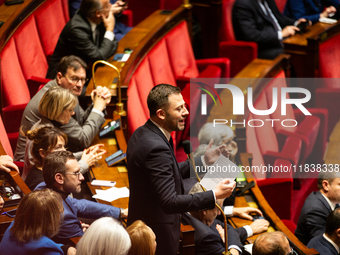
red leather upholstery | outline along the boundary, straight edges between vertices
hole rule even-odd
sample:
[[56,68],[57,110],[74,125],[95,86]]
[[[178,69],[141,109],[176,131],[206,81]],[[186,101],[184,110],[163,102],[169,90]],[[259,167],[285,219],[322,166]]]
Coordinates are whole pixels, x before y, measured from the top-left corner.
[[283,13],[287,0],[275,0],[275,2],[280,12]]
[[[340,88],[340,84],[338,79],[326,79],[319,83],[316,92],[316,107],[320,107],[325,108],[329,111],[328,130],[328,136],[330,135],[333,129],[340,118],[340,112],[336,110],[339,109],[340,105],[339,98]],[[340,57],[340,51],[338,46],[340,42],[340,36],[338,35],[320,44],[319,53],[319,70],[318,77],[325,78],[340,78],[340,72],[338,68],[337,68]]]
[[13,147],[15,149],[23,110],[30,99],[36,92],[39,86],[47,82],[47,80],[36,78],[39,77],[45,77],[48,68],[47,55],[52,54],[61,30],[68,20],[68,0],[51,0],[45,2],[23,21],[13,34],[2,50],[0,55],[1,61],[0,67],[2,92],[1,97],[3,117],[3,121],[11,141]]
[[[67,12],[67,18],[65,17],[64,8],[64,4],[65,0],[62,1],[47,1],[42,5],[34,12],[34,16],[36,20],[36,23],[40,38],[44,51],[46,57],[47,55],[48,61],[53,52],[56,45],[60,34],[63,28],[69,20],[68,11],[68,4],[66,0]],[[40,77],[45,77],[47,69],[44,74]]]
[[232,10],[235,0],[222,0],[222,24],[221,28],[220,35],[219,56],[229,58],[231,62],[230,74],[232,78],[249,63],[254,59],[257,58],[257,44],[253,42],[244,42],[236,41],[235,39],[232,22]]
[[[287,87],[284,72],[282,71],[266,86],[265,90],[268,106],[271,106],[273,101],[273,88],[277,88],[277,109],[270,115],[272,119],[278,119],[279,121],[274,121],[274,129],[279,141],[284,141],[289,136],[293,136],[301,139],[303,143],[299,164],[303,164],[309,156],[312,158],[314,163],[322,163],[323,157],[327,143],[327,118],[328,114],[326,109],[308,109],[313,116],[305,115],[298,109],[293,110],[292,104],[286,104],[286,114],[284,117],[281,113],[281,88]],[[286,119],[292,119],[297,121],[298,125],[294,127],[287,127],[281,124],[282,121]],[[293,125],[292,121],[287,125]]]
[[[13,151],[7,135],[3,122],[1,116],[0,117],[0,142],[7,155],[8,155],[13,158]],[[23,162],[13,162],[19,167],[20,173],[22,173],[23,166]]]

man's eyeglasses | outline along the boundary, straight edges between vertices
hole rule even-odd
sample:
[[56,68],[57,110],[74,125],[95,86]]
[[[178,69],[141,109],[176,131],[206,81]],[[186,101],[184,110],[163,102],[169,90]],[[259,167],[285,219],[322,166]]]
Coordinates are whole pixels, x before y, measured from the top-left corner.
[[67,172],[64,174],[75,175],[79,178],[77,179],[79,179],[81,175],[82,175],[80,171],[76,172]]
[[81,78],[74,76],[69,79],[73,82],[71,83],[77,84],[80,80],[82,85],[83,85],[89,80],[86,78]]

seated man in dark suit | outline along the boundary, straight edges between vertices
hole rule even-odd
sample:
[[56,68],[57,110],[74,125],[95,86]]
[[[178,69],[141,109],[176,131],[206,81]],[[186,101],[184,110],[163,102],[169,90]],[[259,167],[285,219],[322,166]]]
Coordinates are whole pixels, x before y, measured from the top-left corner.
[[[112,3],[111,10],[112,10],[116,20],[114,28],[115,39],[118,41],[128,33],[132,28],[127,26],[123,23],[119,21],[122,15],[121,13],[125,10],[127,9],[128,5],[127,4],[127,0],[126,2],[121,0],[110,0],[111,5]],[[76,13],[80,6],[81,2],[81,0],[69,0],[69,5],[70,17],[73,17]]]
[[292,248],[291,248],[288,240],[284,233],[279,231],[274,231],[276,232],[268,232],[260,235],[255,241],[253,245],[252,251],[252,255],[281,255],[294,254]]
[[[195,255],[202,255],[206,254],[213,255],[222,254],[225,252],[224,225],[222,222],[216,219],[217,215],[221,213],[216,206],[215,208],[207,210],[196,211],[188,213],[183,214],[182,223],[185,225],[191,225],[195,230]],[[227,226],[228,240],[228,248],[231,254],[241,254],[243,247],[240,240],[238,233],[234,230],[232,226],[228,224]],[[189,194],[193,194],[203,192],[203,190],[198,182],[191,190]],[[221,207],[223,199],[217,200]],[[246,233],[243,234],[246,236]]]
[[318,187],[319,191],[311,193],[306,199],[301,212],[295,234],[301,242],[307,245],[311,238],[322,234],[325,232],[326,224],[326,219],[329,214],[334,210],[336,204],[340,202],[340,174],[333,171],[334,172],[321,172],[318,177]]
[[[281,53],[283,52],[283,45],[282,40],[287,37],[294,35],[299,30],[294,24],[294,20],[284,16],[278,9],[274,0],[236,0],[233,8],[232,15],[233,25],[235,36],[237,40],[257,42],[258,48],[258,58],[273,59]],[[302,19],[297,21],[295,25],[304,20]]]
[[49,63],[49,66],[46,77],[52,79],[56,76],[58,65],[62,57],[69,55],[76,55],[85,61],[89,68],[87,73],[87,77],[91,77],[92,73],[91,72],[92,64],[98,60],[106,60],[116,52],[117,44],[113,31],[115,25],[115,21],[109,0],[83,0],[80,6],[79,12],[74,15],[70,21],[66,24],[61,33],[55,49]]
[[340,209],[338,208],[337,208],[328,215],[326,222],[326,230],[324,234],[315,237],[310,240],[307,246],[309,248],[313,248],[317,250],[320,254],[321,255],[332,255],[330,254],[338,255],[340,250],[339,248],[340,246]]

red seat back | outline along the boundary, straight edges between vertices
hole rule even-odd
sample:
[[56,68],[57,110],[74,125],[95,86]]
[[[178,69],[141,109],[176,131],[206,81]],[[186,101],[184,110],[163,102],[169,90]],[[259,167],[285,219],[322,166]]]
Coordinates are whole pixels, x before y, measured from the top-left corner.
[[45,77],[48,67],[47,60],[41,44],[39,35],[33,14],[22,23],[13,35],[20,64],[22,68],[23,73],[26,80],[33,76],[41,77]]
[[232,9],[235,2],[235,0],[223,0],[222,3],[222,27],[220,31],[220,40],[218,41],[235,41],[235,37],[233,29],[232,16]]
[[180,77],[195,78],[199,76],[199,72],[197,68],[196,62],[193,51],[188,31],[187,24],[184,20],[183,22],[170,31],[166,36],[167,47],[172,68],[175,78]]
[[30,99],[30,95],[19,59],[16,48],[16,43],[13,36],[7,43],[3,49],[1,53],[1,72],[0,70],[1,75],[2,97],[1,99],[2,103],[2,107],[13,105],[22,104],[27,104]]
[[[34,13],[34,15],[39,35],[44,52],[46,56],[51,56],[57,43],[60,34],[63,28],[69,20],[68,8],[68,4],[66,2],[67,13],[67,17],[66,19],[64,11],[65,0],[61,1],[57,0],[47,1],[40,6]],[[45,77],[46,73],[42,76]]]
[[8,137],[3,123],[2,120],[1,116],[0,115],[0,141],[7,155],[8,155],[13,158],[13,153]]
[[[340,35],[338,35],[320,44],[319,49],[319,71],[318,75],[319,77],[330,78],[339,78],[340,76],[340,71],[338,67],[339,66],[340,54],[339,43],[340,45]],[[338,82],[333,85],[334,83],[331,83],[326,86],[329,87],[335,86],[339,88]]]

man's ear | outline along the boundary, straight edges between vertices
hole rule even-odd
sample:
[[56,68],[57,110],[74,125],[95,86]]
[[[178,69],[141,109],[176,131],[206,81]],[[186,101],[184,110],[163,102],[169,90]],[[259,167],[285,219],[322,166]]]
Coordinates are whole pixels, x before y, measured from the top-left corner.
[[102,14],[100,10],[96,10],[94,16],[97,18],[101,18],[101,14]]
[[58,184],[63,185],[64,183],[64,177],[61,173],[57,173],[55,176],[55,180]]
[[61,79],[63,76],[61,72],[58,72],[56,76],[56,80],[59,86],[61,83]]
[[327,180],[323,180],[322,185],[323,188],[326,193],[327,191],[328,193],[330,184]]
[[156,112],[157,117],[162,120],[166,119],[165,118],[165,111],[162,109],[158,109]]
[[337,237],[340,238],[340,229],[339,227],[336,231]]

